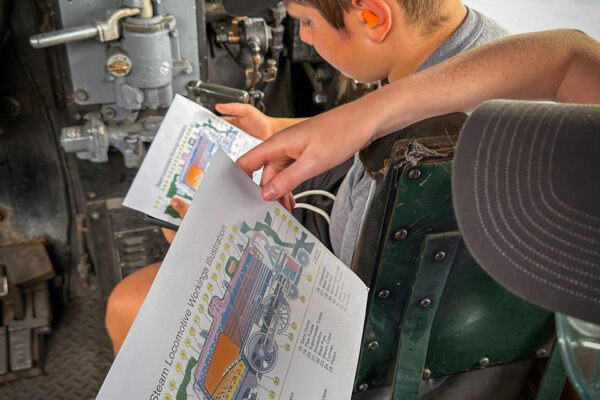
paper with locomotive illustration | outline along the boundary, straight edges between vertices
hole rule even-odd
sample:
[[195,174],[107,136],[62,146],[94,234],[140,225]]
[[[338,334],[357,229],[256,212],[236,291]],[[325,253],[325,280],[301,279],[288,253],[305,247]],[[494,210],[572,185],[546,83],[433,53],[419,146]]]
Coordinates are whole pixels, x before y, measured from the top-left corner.
[[[181,222],[181,217],[170,204],[171,198],[178,197],[190,204],[218,147],[222,148],[234,161],[261,141],[245,133],[196,103],[181,96],[177,95],[173,101],[149,150],[122,204],[158,219],[178,226]],[[255,174],[255,180],[260,183],[260,174]]]
[[98,399],[124,399],[177,400],[192,399],[265,400],[350,399],[358,359],[367,298],[367,288],[358,277],[333,255],[276,202],[265,203],[260,197],[259,188],[219,150],[213,158],[213,164],[180,228],[145,302],[98,395]]

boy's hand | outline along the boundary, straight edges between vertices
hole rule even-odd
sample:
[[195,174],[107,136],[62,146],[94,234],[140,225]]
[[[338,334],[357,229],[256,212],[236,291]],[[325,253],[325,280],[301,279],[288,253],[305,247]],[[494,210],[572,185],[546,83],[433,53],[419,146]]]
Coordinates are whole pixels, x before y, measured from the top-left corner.
[[374,127],[371,120],[363,115],[366,111],[358,109],[350,103],[299,123],[276,134],[238,159],[237,163],[240,168],[250,176],[255,171],[264,166],[262,178],[262,198],[268,201],[281,198],[304,181],[343,162],[371,142]]
[[[170,202],[170,205],[178,212],[182,219],[184,218],[189,208],[189,204],[182,200],[177,198],[173,198]],[[174,230],[163,228],[161,228],[164,236],[168,243],[171,244],[177,232]]]
[[216,110],[224,115],[221,117],[225,120],[258,139],[265,140],[272,136],[275,132],[275,119],[266,115],[251,105],[239,103],[229,103],[225,104],[216,104]]

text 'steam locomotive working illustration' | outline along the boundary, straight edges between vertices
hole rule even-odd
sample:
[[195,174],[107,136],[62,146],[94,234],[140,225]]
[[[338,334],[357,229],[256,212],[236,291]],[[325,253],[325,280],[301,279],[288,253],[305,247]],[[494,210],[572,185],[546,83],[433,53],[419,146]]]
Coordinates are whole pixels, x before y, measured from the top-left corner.
[[[213,297],[209,307],[209,313],[213,320],[211,327],[207,334],[193,377],[195,394],[201,399],[236,400],[258,400],[259,385],[262,376],[274,369],[278,359],[278,347],[275,335],[284,333],[290,324],[291,313],[290,302],[296,300],[299,295],[298,285],[303,269],[309,262],[309,254],[313,251],[314,243],[306,243],[307,234],[303,232],[292,248],[285,248],[284,243],[272,245],[267,235],[259,231],[247,231],[251,235],[239,261],[233,261],[227,266],[232,277],[228,285],[224,298]],[[270,232],[279,241],[275,233],[267,227],[264,232]],[[231,293],[238,293],[233,299]]]

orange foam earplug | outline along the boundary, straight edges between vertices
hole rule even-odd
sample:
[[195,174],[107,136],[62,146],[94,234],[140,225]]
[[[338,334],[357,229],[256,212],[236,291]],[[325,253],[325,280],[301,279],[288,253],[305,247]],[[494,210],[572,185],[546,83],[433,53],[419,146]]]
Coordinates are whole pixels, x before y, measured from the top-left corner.
[[379,23],[379,19],[372,11],[368,10],[364,10],[362,13],[362,16],[365,22],[372,28],[376,27]]

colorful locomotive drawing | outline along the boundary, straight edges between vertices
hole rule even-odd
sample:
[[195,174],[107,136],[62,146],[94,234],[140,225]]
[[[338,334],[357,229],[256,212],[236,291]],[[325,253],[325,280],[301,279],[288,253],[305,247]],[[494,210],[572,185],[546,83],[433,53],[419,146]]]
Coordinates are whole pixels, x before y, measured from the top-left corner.
[[290,302],[298,298],[299,294],[298,284],[304,267],[308,264],[314,243],[306,244],[306,233],[302,233],[292,250],[283,246],[271,245],[266,235],[261,232],[251,231],[252,235],[238,263],[232,264],[235,271],[222,300],[214,296],[209,306],[209,315],[213,318],[211,327],[208,333],[193,376],[194,390],[199,399],[214,400],[257,400],[260,380],[263,374],[267,373],[275,367],[278,359],[278,347],[275,336],[286,331],[290,323]]
[[187,154],[183,156],[185,162],[180,174],[180,181],[184,184],[193,189],[197,189],[211,160],[213,154],[216,149],[217,145],[205,136],[201,134],[197,138],[189,140],[195,141],[194,145]]

